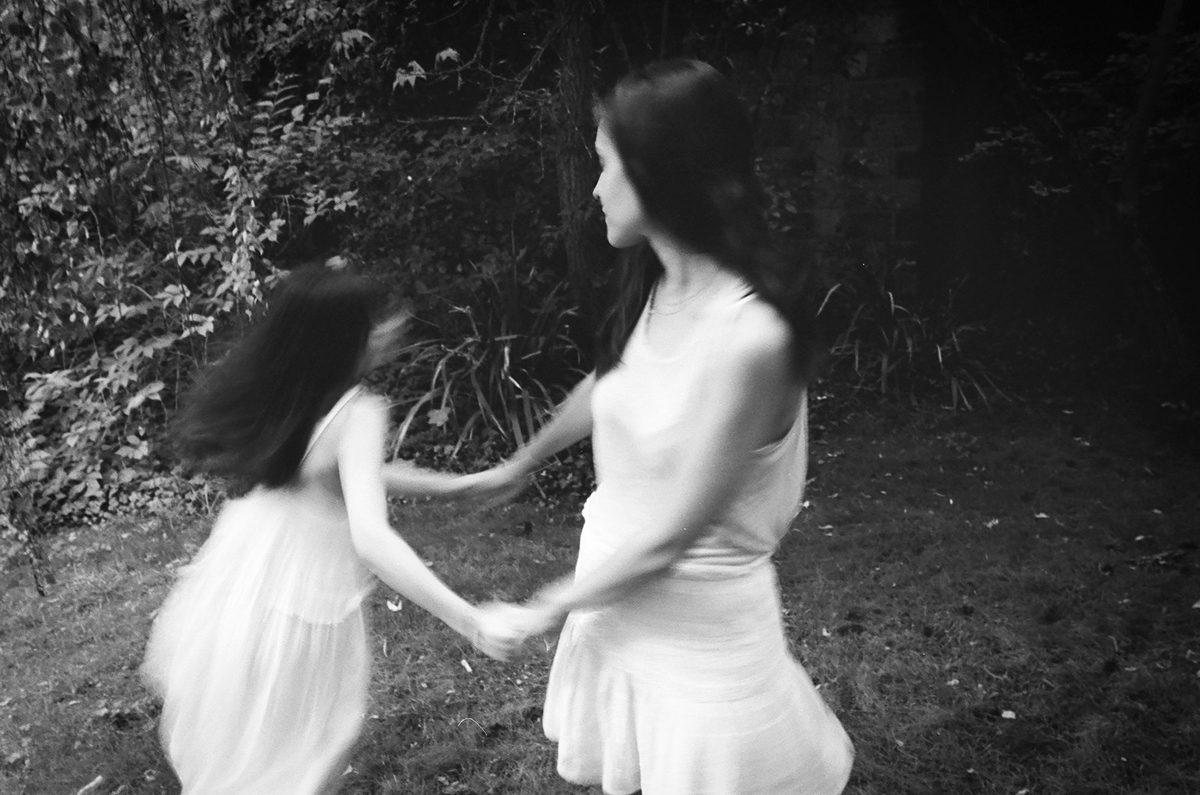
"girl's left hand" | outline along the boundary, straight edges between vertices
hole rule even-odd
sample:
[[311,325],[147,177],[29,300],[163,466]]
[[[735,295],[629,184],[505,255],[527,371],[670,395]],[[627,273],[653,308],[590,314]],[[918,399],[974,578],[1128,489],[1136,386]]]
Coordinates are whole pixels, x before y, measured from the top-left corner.
[[520,619],[523,608],[503,602],[493,602],[478,607],[476,626],[470,641],[481,651],[496,660],[505,662],[513,658],[519,651],[528,635],[522,631]]

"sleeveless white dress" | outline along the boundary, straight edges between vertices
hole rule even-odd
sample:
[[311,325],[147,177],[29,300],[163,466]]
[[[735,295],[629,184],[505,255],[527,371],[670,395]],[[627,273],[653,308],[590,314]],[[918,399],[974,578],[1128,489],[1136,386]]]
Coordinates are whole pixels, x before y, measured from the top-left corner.
[[[853,744],[800,665],[789,653],[782,623],[778,584],[770,557],[801,505],[807,463],[807,411],[803,397],[794,424],[781,440],[756,451],[741,469],[744,475],[734,499],[667,575],[613,606],[572,612],[563,628],[550,673],[543,719],[546,736],[558,742],[558,773],[569,782],[599,785],[611,795],[747,795],[838,794],[847,783],[853,758]],[[632,334],[618,366],[598,380],[593,390],[593,449],[598,487],[585,503],[576,576],[592,569],[639,529],[666,488],[685,448],[693,404],[705,397],[704,357],[753,296],[731,292],[720,297],[714,322],[676,357],[657,357],[646,343],[646,312]]]
[[[343,770],[351,747],[359,734],[366,709],[370,659],[362,603],[375,581],[353,549],[344,503],[315,480],[337,474],[315,471],[306,454],[296,484],[272,489],[259,487],[225,505],[197,556],[179,572],[178,579],[154,621],[142,669],[144,680],[163,701],[159,730],[164,749],[182,783],[184,795],[295,795],[324,791]],[[358,391],[351,389],[315,429],[309,451],[330,421]]]

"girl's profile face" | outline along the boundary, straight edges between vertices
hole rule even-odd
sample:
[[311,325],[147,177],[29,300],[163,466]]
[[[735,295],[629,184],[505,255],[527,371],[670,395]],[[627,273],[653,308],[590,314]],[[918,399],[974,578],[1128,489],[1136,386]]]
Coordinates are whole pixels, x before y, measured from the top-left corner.
[[408,316],[405,312],[394,312],[375,324],[370,332],[366,345],[363,368],[364,372],[389,362],[397,350],[403,337],[403,331],[407,324]]
[[600,203],[605,219],[607,240],[614,248],[625,248],[636,244],[645,237],[646,223],[641,201],[627,175],[620,157],[610,136],[602,123],[597,132],[595,146],[600,165],[601,172],[592,194]]

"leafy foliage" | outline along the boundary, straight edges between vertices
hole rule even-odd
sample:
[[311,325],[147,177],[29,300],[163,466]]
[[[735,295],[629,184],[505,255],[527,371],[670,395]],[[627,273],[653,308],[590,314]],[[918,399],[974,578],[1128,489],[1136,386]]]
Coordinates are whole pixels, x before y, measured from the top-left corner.
[[452,306],[450,315],[459,318],[462,326],[446,337],[422,341],[411,346],[402,358],[407,390],[414,396],[394,443],[398,451],[419,411],[424,410],[428,425],[443,430],[434,436],[454,438],[441,446],[447,457],[453,458],[463,446],[477,437],[493,448],[503,444],[509,452],[532,436],[551,409],[562,399],[560,374],[565,356],[580,362],[581,354],[565,330],[575,310],[560,299],[561,285],[550,290],[547,302],[538,305],[522,299],[520,281],[509,279],[510,291],[503,290],[492,274],[477,274],[473,280],[481,284],[475,302]]
[[[134,507],[136,488],[170,468],[161,436],[169,410],[195,368],[220,351],[217,336],[235,333],[283,266],[336,246],[407,296],[421,325],[404,374],[389,376],[410,417],[436,398],[426,435],[450,434],[456,451],[473,438],[489,450],[529,433],[579,359],[572,295],[562,287],[556,195],[543,148],[552,119],[546,89],[527,86],[553,32],[546,9],[513,7],[494,19],[492,4],[473,28],[443,18],[441,4],[270,3],[240,10],[224,0],[190,4],[21,0],[0,10],[0,27],[11,33],[0,47],[0,86],[13,101],[0,129],[4,150],[0,229],[17,244],[0,262],[1,403],[14,407],[24,458],[17,464],[43,529],[95,521],[117,509]],[[486,47],[525,47],[532,32],[542,39],[527,62],[509,65]],[[431,33],[459,42],[430,47]]]
[[[1115,176],[1127,149],[1127,130],[1147,68],[1152,38],[1149,34],[1121,33],[1118,47],[1095,71],[1086,71],[1059,63],[1047,52],[1028,53],[1024,65],[1036,94],[1064,128],[1070,130],[1081,154],[1100,174]],[[1149,156],[1142,188],[1147,195],[1162,189],[1162,183],[1177,165],[1195,157],[1200,145],[1196,132],[1200,109],[1193,90],[1200,75],[1200,31],[1194,30],[1181,34],[1169,66],[1157,119],[1148,131],[1147,150]],[[1029,199],[1045,201],[1066,196],[1081,187],[1073,185],[1044,144],[1029,128],[1019,123],[992,127],[962,159],[1000,158],[1020,167]]]
[[[395,445],[412,445],[441,466],[483,463],[521,443],[587,363],[584,329],[566,269],[552,152],[556,120],[552,52],[556,13],[543,5],[467,1],[449,10],[432,0],[380,4],[340,0],[316,5],[274,0],[245,9],[229,1],[15,0],[0,11],[0,88],[10,100],[0,123],[0,232],[15,245],[0,253],[0,406],[12,408],[16,446],[7,456],[43,532],[142,507],[170,484],[171,463],[162,433],[176,398],[197,367],[215,356],[289,264],[337,253],[406,297],[415,318],[413,344],[395,368],[381,376],[404,421]],[[785,14],[787,3],[712,3],[670,20],[671,34],[702,51],[727,41],[771,38],[762,20]],[[870,311],[917,341],[928,326],[880,305]],[[773,220],[785,232],[797,212],[796,196],[780,189]],[[894,341],[881,385],[899,389],[903,344]],[[868,313],[848,307],[847,352],[855,334],[869,334]],[[937,337],[932,350],[956,357],[962,330]],[[598,61],[641,45],[631,26]],[[847,283],[836,299],[872,299]]]
[[[280,76],[258,102],[240,102],[229,84],[218,85],[204,67],[227,60],[209,34],[203,8],[163,6],[148,21],[117,3],[90,4],[51,0],[8,4],[0,13],[0,24],[11,33],[0,47],[0,84],[11,101],[0,134],[5,143],[0,228],[15,244],[0,260],[0,338],[4,401],[18,409],[14,432],[26,441],[21,468],[43,531],[60,524],[94,521],[116,509],[131,485],[165,466],[153,447],[171,401],[194,367],[209,357],[214,328],[245,316],[277,273],[264,256],[286,230],[353,208],[356,194],[330,177],[337,136],[354,121],[327,108],[321,83],[306,93],[296,82]],[[310,170],[309,158],[326,165]]]
[[[583,366],[582,337],[575,296],[568,286],[556,188],[548,144],[553,126],[553,96],[544,88],[525,88],[522,74],[491,88],[498,75],[478,69],[449,48],[438,52],[426,68],[409,65],[397,74],[397,92],[442,98],[448,108],[470,100],[475,115],[427,115],[393,121],[377,118],[355,130],[354,150],[345,163],[365,197],[342,241],[396,295],[404,296],[414,316],[414,342],[380,380],[401,407],[401,425],[393,448],[415,443],[424,462],[440,466],[485,465],[529,436]],[[371,50],[368,57],[386,59],[386,50]],[[538,20],[518,14],[509,22]]]
[[31,565],[36,589],[40,595],[46,595],[46,583],[50,579],[40,538],[30,530],[34,522],[27,460],[30,452],[26,440],[17,432],[18,422],[12,412],[7,412],[0,420],[0,429],[4,430],[0,438],[0,564],[25,557]]

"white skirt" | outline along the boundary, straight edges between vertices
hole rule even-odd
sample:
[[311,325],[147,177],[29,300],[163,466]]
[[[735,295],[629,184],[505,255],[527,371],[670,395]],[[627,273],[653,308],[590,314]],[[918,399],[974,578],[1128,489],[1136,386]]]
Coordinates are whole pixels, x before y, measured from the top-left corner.
[[295,795],[324,792],[341,773],[362,725],[367,704],[370,659],[359,583],[350,577],[343,593],[330,594],[319,604],[310,596],[290,597],[305,590],[293,581],[328,560],[305,566],[300,558],[316,557],[321,551],[296,544],[309,531],[341,532],[338,525],[300,528],[300,524],[323,518],[296,508],[296,501],[274,492],[255,492],[228,505],[195,560],[185,567],[154,622],[142,670],[145,681],[163,700],[159,731],[163,747],[182,784],[184,795]]
[[604,609],[573,612],[564,626],[550,674],[543,719],[546,736],[558,742],[558,773],[569,782],[602,786],[609,795],[627,795],[640,789],[647,795],[782,795],[786,793],[832,794],[841,792],[848,779],[853,758],[853,744],[800,665],[788,652],[782,626],[778,586],[773,566],[766,562],[733,579],[705,580],[669,576]]

